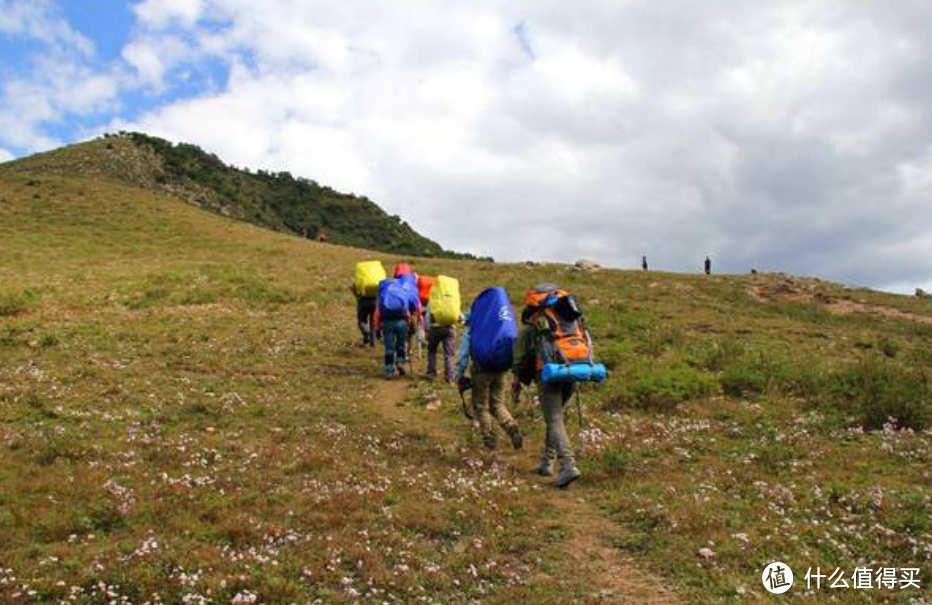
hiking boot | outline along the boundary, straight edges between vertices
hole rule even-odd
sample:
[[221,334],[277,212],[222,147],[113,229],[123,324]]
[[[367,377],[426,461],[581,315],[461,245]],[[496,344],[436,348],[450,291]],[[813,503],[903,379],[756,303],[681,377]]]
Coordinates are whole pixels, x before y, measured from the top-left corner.
[[394,376],[394,369],[389,367],[390,368],[386,368],[385,373],[385,378],[388,380],[392,380]]
[[565,489],[572,483],[581,477],[581,472],[574,466],[569,466],[562,469],[554,483],[555,487],[561,489]]
[[519,450],[521,449],[523,444],[523,440],[518,426],[515,424],[509,426],[506,430],[509,436],[514,449]]
[[554,472],[553,467],[553,461],[549,459],[545,459],[540,462],[539,466],[534,470],[539,476],[548,477],[552,476]]
[[406,375],[406,371],[404,367],[404,366],[403,362],[402,364],[398,364],[396,368],[400,376],[404,376]]
[[497,448],[497,444],[494,436],[492,437],[483,437],[483,443],[486,449],[494,452]]

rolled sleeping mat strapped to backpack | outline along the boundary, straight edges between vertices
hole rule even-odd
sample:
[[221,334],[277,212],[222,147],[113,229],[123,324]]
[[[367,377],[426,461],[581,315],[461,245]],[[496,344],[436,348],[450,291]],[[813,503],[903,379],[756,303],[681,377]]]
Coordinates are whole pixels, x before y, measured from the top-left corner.
[[569,365],[556,363],[545,363],[541,371],[541,382],[548,384],[554,383],[581,382],[603,382],[607,376],[607,371],[605,366],[599,363],[589,364],[582,363]]

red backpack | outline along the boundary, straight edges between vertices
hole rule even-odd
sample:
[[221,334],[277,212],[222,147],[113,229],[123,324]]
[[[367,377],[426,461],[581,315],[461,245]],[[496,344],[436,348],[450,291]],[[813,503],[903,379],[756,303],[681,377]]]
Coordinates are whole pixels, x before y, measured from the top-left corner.
[[397,264],[394,270],[393,278],[397,278],[403,275],[410,274],[414,273],[413,269],[410,264],[402,262]]

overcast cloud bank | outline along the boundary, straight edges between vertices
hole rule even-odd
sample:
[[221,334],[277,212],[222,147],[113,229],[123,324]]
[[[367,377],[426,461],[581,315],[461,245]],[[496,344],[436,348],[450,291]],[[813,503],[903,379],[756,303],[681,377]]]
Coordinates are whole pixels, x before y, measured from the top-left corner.
[[[290,172],[369,197],[448,247],[515,261],[527,258],[568,262],[584,256],[613,266],[634,267],[645,253],[655,268],[695,271],[709,253],[721,272],[781,270],[858,284],[905,289],[932,284],[932,35],[932,3],[920,0],[891,3],[843,0],[732,1],[709,3],[611,1],[586,3],[584,11],[554,2],[307,2],[300,0],[146,0],[135,6],[136,23],[118,61],[94,68],[93,43],[67,26],[50,2],[1,4],[29,14],[21,19],[0,18],[0,32],[33,35],[44,43],[47,74],[2,83],[0,146],[27,151],[57,144],[44,127],[68,114],[97,116],[99,128],[138,129],[175,140],[195,142],[234,164]],[[164,95],[194,78],[198,93],[168,100],[136,116],[120,106],[121,94]]]

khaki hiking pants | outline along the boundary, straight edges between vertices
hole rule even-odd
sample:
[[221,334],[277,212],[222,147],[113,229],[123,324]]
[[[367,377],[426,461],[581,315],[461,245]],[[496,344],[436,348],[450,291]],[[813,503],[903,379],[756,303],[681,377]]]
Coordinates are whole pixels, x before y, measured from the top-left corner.
[[493,449],[496,445],[496,435],[492,421],[494,416],[501,428],[507,432],[517,425],[505,405],[505,400],[507,388],[507,372],[482,372],[474,365],[471,372],[473,381],[472,398],[474,408],[484,443],[488,447]]
[[542,462],[552,463],[555,457],[559,460],[561,469],[575,466],[575,457],[571,446],[564,419],[564,407],[573,395],[574,389],[573,384],[541,384],[541,403],[546,424],[546,439]]

